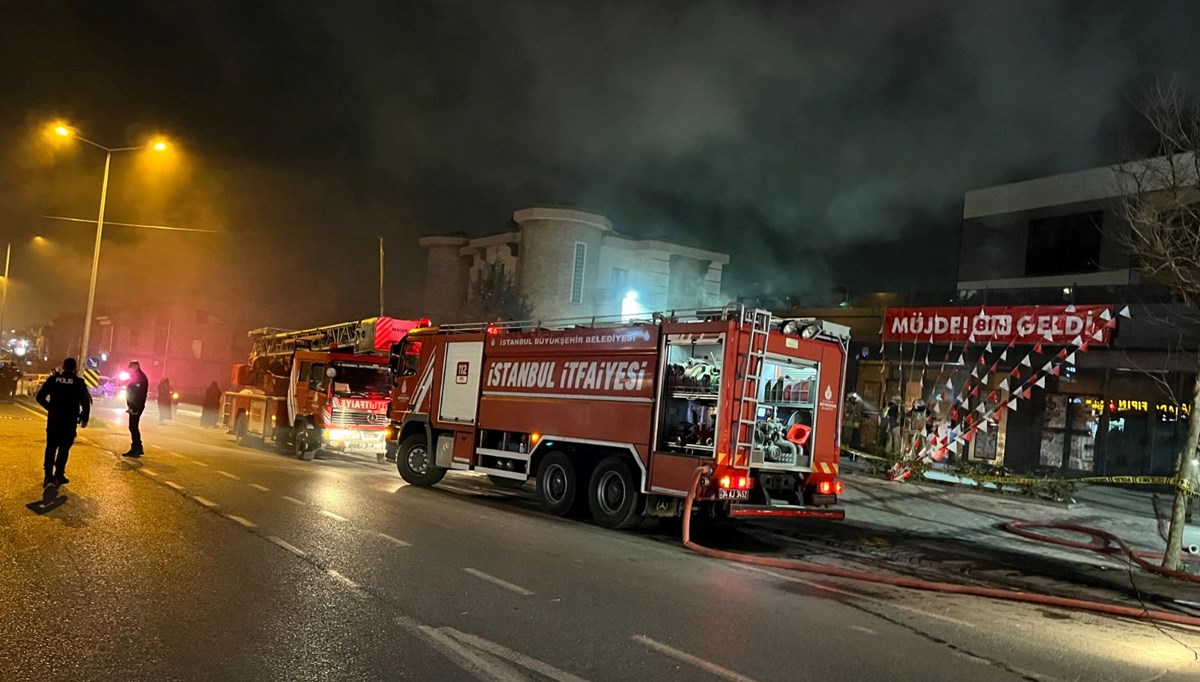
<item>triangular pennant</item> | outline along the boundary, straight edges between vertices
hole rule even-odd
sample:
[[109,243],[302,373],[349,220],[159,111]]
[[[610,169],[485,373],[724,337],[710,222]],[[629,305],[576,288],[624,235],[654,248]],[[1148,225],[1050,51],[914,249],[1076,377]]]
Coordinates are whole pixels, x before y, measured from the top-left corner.
[[1082,345],[1084,342],[1081,336],[1077,336],[1071,341],[1071,345],[1078,346]]
[[998,393],[994,390],[989,393],[988,397],[988,401],[993,402],[995,402],[998,398]]
[[999,357],[999,361],[1003,361],[1007,359],[1008,350],[1006,347],[1006,349],[1002,351]]
[[1021,371],[1019,367],[1013,369],[1009,376],[1011,376],[1015,378],[1020,376]]
[[1052,361],[1048,361],[1041,369],[1042,372],[1049,372],[1052,368],[1053,364]]
[[1029,359],[1029,358],[1028,354],[1027,356],[1023,357],[1020,363],[1023,366],[1027,367],[1031,367],[1031,363]]
[[976,385],[970,393],[970,396],[973,397],[977,396],[979,393],[979,387],[977,386]]
[[979,426],[979,430],[982,432],[987,432],[988,430],[988,424],[986,421],[982,421]]
[[986,365],[987,361],[985,355],[981,353],[978,362],[979,365]]
[[1068,349],[1064,348],[1057,353],[1056,356],[1060,361],[1066,358],[1070,351]]
[[1103,341],[1104,336],[1102,330],[1097,330],[1092,336],[1093,340],[1098,342]]
[[1030,388],[1026,388],[1021,396],[1026,399],[1030,399],[1032,394],[1032,392]]
[[989,353],[993,352],[992,342],[989,340],[985,348],[986,352]]
[[1036,386],[1040,388],[1045,388],[1046,384],[1045,377],[1043,376],[1038,378],[1038,379],[1035,383]]
[[1043,353],[1043,345],[1041,341],[1038,341],[1035,345],[1033,351],[1034,353],[1039,354]]
[[1075,313],[1076,309],[1075,305],[1071,304],[1066,307],[1065,312],[1070,313]]
[[1072,364],[1076,364],[1075,353],[1071,353],[1065,358],[1065,362]]
[[978,372],[979,368],[977,366],[972,369],[971,374],[971,376],[974,380],[974,378],[978,378]]
[[1117,314],[1121,317],[1127,318],[1127,319],[1131,318],[1130,310],[1129,306],[1126,306]]
[[972,343],[976,343],[976,336],[974,332],[972,332],[969,336],[969,342]]
[[1009,389],[1009,382],[1007,377],[1003,380],[1002,380],[999,386],[1000,389],[1006,391]]
[[953,391],[953,381],[952,379],[948,379],[946,383],[946,389]]
[[1089,348],[1090,342],[1086,342],[1081,345],[1078,349],[1079,352],[1086,352]]
[[951,443],[949,447],[953,452],[957,454],[959,451],[960,447],[960,443],[956,440],[955,442]]
[[1014,398],[1008,402],[1007,407],[1010,411],[1015,411],[1017,408],[1017,400]]
[[1043,339],[1044,337],[1047,342],[1053,342],[1054,340],[1052,333],[1047,331],[1047,332],[1043,333]]
[[1107,329],[1114,329],[1117,325],[1117,318],[1113,318],[1105,323],[1104,328]]
[[1104,309],[1101,313],[1099,317],[1104,320],[1108,320],[1112,319],[1112,315],[1108,309]]
[[1058,377],[1056,376],[1061,376],[1061,367],[1059,366],[1055,366],[1051,371],[1052,375]]

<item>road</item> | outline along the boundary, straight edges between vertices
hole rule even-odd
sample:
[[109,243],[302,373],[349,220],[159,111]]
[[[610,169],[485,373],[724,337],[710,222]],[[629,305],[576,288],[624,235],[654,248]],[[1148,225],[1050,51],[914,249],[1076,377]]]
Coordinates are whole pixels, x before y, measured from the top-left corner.
[[150,680],[760,680],[1192,680],[1200,678],[1200,633],[1070,612],[776,573],[701,557],[680,548],[667,532],[621,533],[538,513],[527,491],[498,491],[478,477],[453,473],[432,490],[404,485],[393,468],[348,455],[303,462],[266,449],[240,448],[218,430],[202,430],[187,413],[165,426],[145,419],[146,458],[132,462],[113,455],[129,445],[115,410],[98,412],[113,422],[87,429],[73,451],[62,505],[39,516],[25,506],[40,498],[42,421],[22,404],[0,408],[0,680]]

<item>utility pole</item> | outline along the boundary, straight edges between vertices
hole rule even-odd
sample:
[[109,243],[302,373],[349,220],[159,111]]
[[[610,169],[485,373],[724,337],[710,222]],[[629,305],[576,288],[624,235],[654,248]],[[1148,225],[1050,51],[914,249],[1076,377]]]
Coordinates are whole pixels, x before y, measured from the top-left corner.
[[385,313],[384,282],[385,267],[384,262],[384,241],[382,235],[379,239],[379,316],[383,317]]
[[3,338],[3,332],[7,301],[7,294],[9,286],[9,268],[11,253],[11,242],[9,242],[6,249],[6,253],[4,269],[4,283],[2,293],[0,296],[0,342]]
[[104,223],[105,210],[112,150],[106,150],[106,156],[99,210],[88,296],[83,329],[83,335],[81,344],[80,359],[82,363],[86,363],[89,343],[98,270]]

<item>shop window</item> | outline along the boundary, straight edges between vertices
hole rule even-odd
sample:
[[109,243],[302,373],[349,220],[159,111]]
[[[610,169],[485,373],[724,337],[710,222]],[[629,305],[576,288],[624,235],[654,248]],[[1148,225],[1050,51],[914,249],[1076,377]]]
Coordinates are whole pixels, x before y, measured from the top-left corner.
[[1051,394],[1046,396],[1039,462],[1044,467],[1090,472],[1095,470],[1095,449],[1104,403],[1098,398]]

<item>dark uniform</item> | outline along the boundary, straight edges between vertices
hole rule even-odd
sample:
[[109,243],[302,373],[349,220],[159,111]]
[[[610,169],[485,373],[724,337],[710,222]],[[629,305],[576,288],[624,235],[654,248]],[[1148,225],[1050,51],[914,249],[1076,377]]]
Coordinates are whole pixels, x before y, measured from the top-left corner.
[[144,454],[140,431],[140,418],[145,409],[148,392],[148,377],[139,367],[132,368],[130,382],[126,389],[127,404],[129,417],[129,429],[131,437],[131,449],[125,456],[137,457]]
[[54,482],[66,484],[65,471],[70,449],[75,439],[77,425],[86,428],[90,415],[91,397],[83,379],[75,374],[73,366],[50,376],[38,391],[35,400],[48,411],[47,428],[47,442],[44,460],[44,485]]

